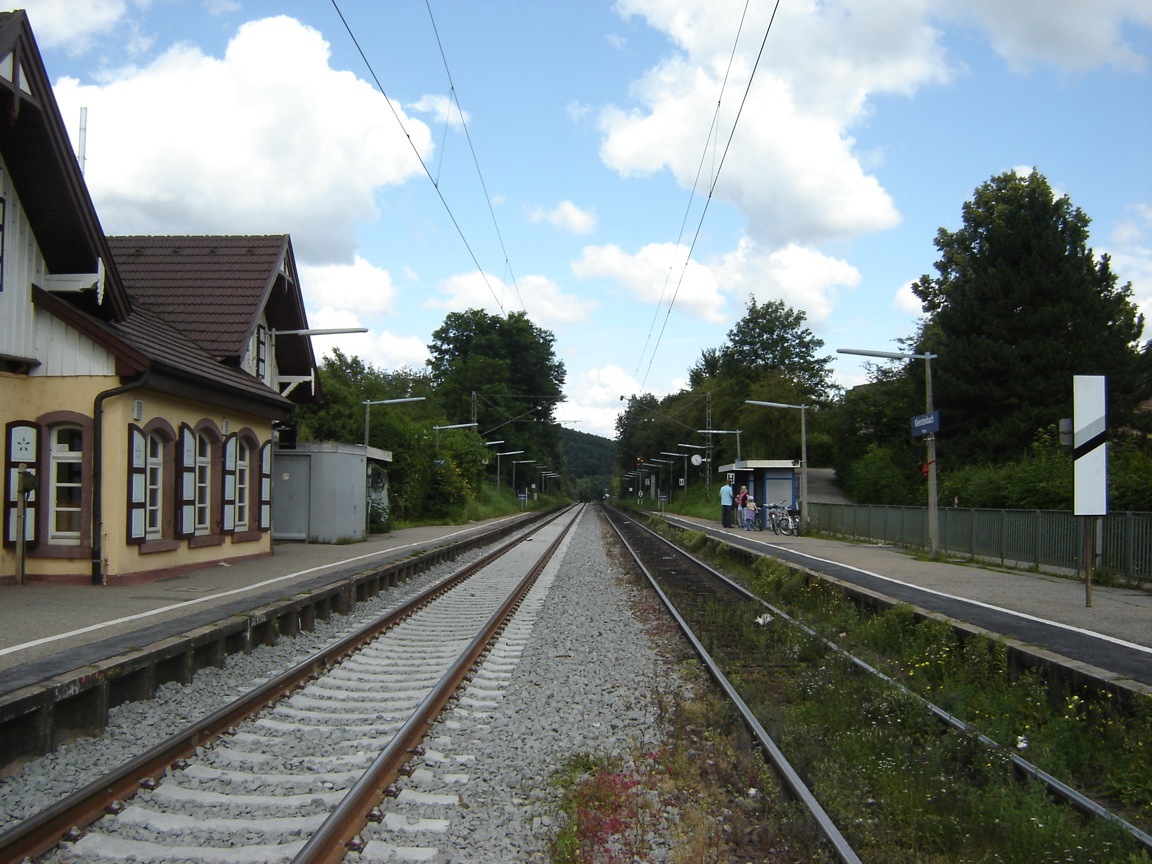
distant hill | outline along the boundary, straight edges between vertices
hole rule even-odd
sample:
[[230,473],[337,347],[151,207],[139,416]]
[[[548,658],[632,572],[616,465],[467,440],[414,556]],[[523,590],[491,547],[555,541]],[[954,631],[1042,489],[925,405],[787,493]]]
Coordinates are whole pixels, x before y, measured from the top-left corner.
[[567,475],[570,480],[578,480],[591,477],[608,477],[613,473],[616,454],[616,445],[615,441],[599,436],[561,427],[560,438],[564,455]]

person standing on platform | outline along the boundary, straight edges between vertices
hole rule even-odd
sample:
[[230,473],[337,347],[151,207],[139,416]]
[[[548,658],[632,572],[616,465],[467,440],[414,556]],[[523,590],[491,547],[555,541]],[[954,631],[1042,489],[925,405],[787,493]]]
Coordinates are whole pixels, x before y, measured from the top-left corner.
[[726,481],[720,490],[721,516],[722,528],[728,528],[732,527],[733,491],[729,483]]

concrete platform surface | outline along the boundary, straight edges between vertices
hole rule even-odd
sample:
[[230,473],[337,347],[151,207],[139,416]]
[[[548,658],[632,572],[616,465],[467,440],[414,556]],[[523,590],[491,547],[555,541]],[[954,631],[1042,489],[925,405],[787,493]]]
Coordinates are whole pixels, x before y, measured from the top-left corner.
[[123,586],[93,586],[34,584],[0,586],[0,692],[5,691],[5,670],[36,662],[43,667],[53,657],[87,646],[168,623],[196,617],[194,626],[264,604],[371,567],[463,539],[523,517],[519,515],[460,526],[429,526],[406,529],[373,537],[362,543],[337,545],[292,543],[275,544],[274,555],[234,564],[208,566],[168,579]]

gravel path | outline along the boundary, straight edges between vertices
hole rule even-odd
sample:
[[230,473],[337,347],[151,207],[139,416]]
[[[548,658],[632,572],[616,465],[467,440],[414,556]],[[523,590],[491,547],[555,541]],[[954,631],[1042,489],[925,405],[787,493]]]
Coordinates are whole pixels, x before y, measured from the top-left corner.
[[[550,779],[572,756],[591,754],[622,757],[658,744],[654,691],[677,686],[677,679],[629,608],[639,589],[621,575],[605,547],[603,522],[588,508],[484,668],[453,710],[432,728],[417,770],[400,785],[404,794],[388,804],[388,817],[369,839],[375,854],[367,859],[464,863],[546,861],[560,792]],[[184,724],[281,671],[463,564],[462,558],[356,607],[353,614],[317,623],[316,630],[243,655],[229,657],[224,668],[202,670],[190,686],[165,685],[152,701],[115,708],[103,737],[77,741],[27,765],[0,783],[0,831],[164,738]],[[650,861],[666,860],[666,851],[657,840]],[[666,823],[655,834],[671,833]]]

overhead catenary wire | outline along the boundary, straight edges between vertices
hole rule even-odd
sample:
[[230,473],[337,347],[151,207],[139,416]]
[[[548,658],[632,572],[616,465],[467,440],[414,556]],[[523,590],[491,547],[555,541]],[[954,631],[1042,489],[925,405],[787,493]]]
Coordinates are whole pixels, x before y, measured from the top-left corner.
[[769,21],[767,25],[743,95],[718,165],[712,179],[707,198],[701,213],[676,287],[666,313],[665,318],[650,357],[641,386],[645,384],[657,351],[661,341],[681,286],[685,277],[709,207],[741,117],[765,50],[767,39],[771,31],[781,0],[776,0]]
[[451,99],[455,104],[460,117],[461,126],[464,132],[485,199],[504,258],[505,267],[509,274],[521,309],[525,309],[515,277],[512,273],[507,252],[491,200],[464,114],[459,102],[456,89],[432,10],[430,0],[426,0],[426,6],[450,88]]
[[404,134],[418,161],[436,193],[484,282],[502,315],[507,315],[504,306],[488,278],[452,209],[413,140],[382,85],[364,51],[339,6],[337,0],[330,0],[332,5],[379,91],[385,97],[394,118]]
[[[693,183],[684,212],[675,245],[679,247],[687,225],[693,202],[696,196],[704,165],[719,122],[720,112],[729,77],[739,44],[750,1],[746,0],[731,50],[729,59],[721,85],[711,123],[705,138]],[[638,375],[649,345],[652,340],[661,307],[672,276],[673,267],[670,263],[660,296],[654,310],[648,333],[638,359],[634,375]]]

